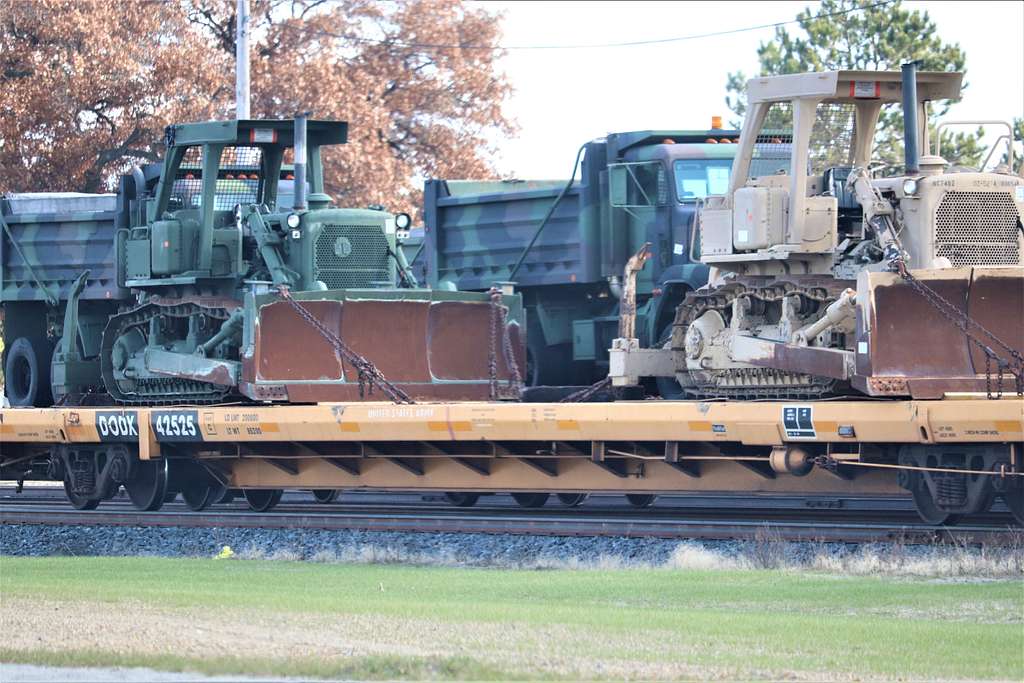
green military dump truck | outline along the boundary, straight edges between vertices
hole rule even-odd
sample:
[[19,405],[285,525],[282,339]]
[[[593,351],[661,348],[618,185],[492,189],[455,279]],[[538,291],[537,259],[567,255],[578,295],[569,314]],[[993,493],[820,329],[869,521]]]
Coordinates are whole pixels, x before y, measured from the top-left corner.
[[[115,195],[47,194],[9,195],[0,202],[0,307],[3,311],[7,401],[17,406],[89,403],[146,404],[214,403],[225,400],[312,402],[375,397],[406,401],[418,398],[483,399],[515,394],[518,366],[525,363],[521,302],[517,296],[415,289],[394,234],[408,225],[409,216],[376,209],[335,208],[324,191],[321,147],[346,142],[345,122],[296,120],[230,121],[176,125],[167,129],[165,160],[122,177]],[[294,167],[285,167],[286,155],[294,153]]]
[[[425,216],[424,245],[413,265],[434,288],[483,291],[497,281],[512,281],[524,298],[528,322],[528,382],[533,385],[588,384],[608,374],[608,348],[617,335],[623,272],[628,259],[648,242],[652,258],[637,278],[637,330],[643,344],[654,344],[670,333],[675,308],[687,293],[707,283],[709,269],[691,256],[694,215],[703,198],[726,190],[739,132],[714,128],[707,130],[666,130],[617,133],[584,144],[579,181],[498,181],[428,180],[425,187]],[[407,244],[410,260],[420,247]],[[672,391],[671,381],[662,390]]]
[[[95,195],[76,193],[26,193],[8,195],[0,199],[0,217],[3,221],[3,233],[0,237],[0,299],[3,311],[5,385],[8,399],[15,405],[49,405],[54,395],[63,396],[65,383],[76,381],[76,376],[97,377],[100,334],[106,321],[129,296],[129,292],[118,284],[115,262],[115,225],[121,195]],[[76,340],[76,351],[82,362],[71,369],[58,362],[57,377],[51,377],[51,363],[55,350],[55,338],[50,334],[63,328],[65,303],[73,297],[79,304],[72,310],[78,319],[71,322],[84,332]],[[87,279],[77,282],[83,271],[91,273]]]

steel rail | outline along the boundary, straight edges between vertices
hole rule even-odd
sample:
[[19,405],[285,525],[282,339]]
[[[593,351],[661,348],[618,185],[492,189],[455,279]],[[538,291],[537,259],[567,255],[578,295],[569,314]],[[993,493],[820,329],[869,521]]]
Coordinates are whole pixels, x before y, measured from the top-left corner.
[[[781,493],[688,492],[679,494],[658,494],[656,505],[645,510],[646,513],[684,513],[697,508],[732,510],[743,508],[753,512],[787,510],[822,511],[872,511],[881,513],[896,512],[914,513],[912,497],[875,494],[831,494]],[[336,508],[363,508],[429,506],[457,511],[466,509],[452,507],[440,491],[376,491],[342,490],[341,497],[329,504],[312,503],[308,490],[293,489],[285,491],[282,504],[308,504],[324,512]],[[61,482],[27,482],[20,494],[14,486],[0,486],[0,503],[25,504],[36,501],[40,502],[67,501]],[[553,499],[546,507],[547,511],[571,509],[576,513],[591,512],[596,508],[608,511],[636,511],[626,501],[623,494],[598,492],[590,495],[583,506],[566,509]],[[474,509],[499,507],[520,509],[507,494],[483,495]],[[122,493],[112,500],[103,502],[103,506],[127,502]]]
[[[846,520],[894,525],[920,523],[910,497],[872,495],[827,497],[795,494],[740,495],[729,493],[709,493],[659,496],[657,504],[644,508],[636,508],[625,501],[622,496],[598,494],[590,497],[584,505],[566,506],[554,499],[543,508],[525,509],[503,495],[485,496],[472,508],[455,507],[440,493],[378,492],[344,492],[344,497],[326,504],[311,501],[307,490],[286,491],[281,503],[273,510],[325,515],[361,513],[434,515],[456,517],[470,514],[567,516],[577,520],[611,515],[630,519],[645,518],[670,522],[696,518],[747,520],[762,522],[796,521],[837,522]],[[0,503],[22,508],[59,505],[67,501],[61,487],[35,487],[16,493],[14,488],[0,486]],[[996,501],[988,512],[974,516],[971,521],[975,526],[1013,526],[1013,519],[1001,501]],[[210,514],[221,512],[248,512],[248,506],[242,499],[214,506],[203,512]],[[117,506],[131,509],[124,492],[102,503],[104,510]],[[190,512],[179,499],[165,503],[164,512]]]
[[895,541],[914,544],[949,542],[998,544],[1019,542],[1020,532],[1005,526],[938,527],[920,523],[893,523],[849,521],[833,522],[781,520],[774,521],[741,519],[660,519],[644,515],[580,517],[539,513],[501,514],[501,511],[452,515],[434,511],[384,512],[345,511],[326,513],[281,510],[268,513],[232,510],[209,512],[164,511],[149,513],[118,509],[79,511],[62,506],[45,507],[35,506],[28,510],[5,504],[0,506],[0,524],[28,524],[74,526],[196,527],[343,530],[437,533],[476,533],[555,536],[602,536],[637,538],[833,542],[861,543]]

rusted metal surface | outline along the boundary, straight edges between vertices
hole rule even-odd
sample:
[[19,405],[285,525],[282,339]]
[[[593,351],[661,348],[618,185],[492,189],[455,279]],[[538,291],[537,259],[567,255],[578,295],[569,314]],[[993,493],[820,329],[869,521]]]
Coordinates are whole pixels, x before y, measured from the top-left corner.
[[845,352],[841,350],[817,347],[801,346],[751,338],[740,338],[735,345],[746,351],[759,348],[763,355],[744,354],[741,358],[743,361],[759,367],[773,368],[779,370],[844,380],[850,377],[844,357]]
[[[490,305],[461,302],[436,302],[430,305],[427,327],[427,357],[430,371],[433,377],[440,380],[470,380],[489,381],[489,356],[488,341],[485,335],[473,332],[491,329],[499,341],[503,334],[498,321],[492,319]],[[512,323],[507,326],[519,367],[525,367],[524,342],[519,325]],[[496,353],[496,370],[499,381],[510,378],[510,369],[503,353]]]
[[[973,268],[967,310],[969,316],[993,334],[1016,348],[1018,352],[1024,353],[1024,268],[1011,269]],[[975,373],[985,373],[985,358],[980,349],[972,345],[970,351]]]
[[[909,395],[918,399],[940,398],[947,392],[998,392],[998,369],[993,363],[986,367],[985,353],[946,315],[895,273],[873,273],[861,280],[867,283],[867,303],[858,312],[857,343],[866,344],[868,353],[858,353],[855,386],[873,395]],[[1018,353],[1024,353],[1024,268],[974,268],[918,273],[917,277],[949,303],[1016,349]],[[1001,391],[1015,393],[1014,377],[1006,374]]]
[[[322,336],[313,328],[305,324],[284,300],[261,306],[255,337],[255,377],[243,375],[243,379],[250,381],[280,382],[290,379],[345,381],[341,359]],[[341,301],[304,301],[304,306],[328,328],[341,334]]]
[[[386,399],[380,392],[374,391],[360,396],[358,383],[321,384],[293,382],[285,382],[281,385],[290,402],[304,403],[375,401]],[[417,401],[486,401],[490,399],[490,390],[488,382],[451,384],[396,382],[393,384]]]
[[[305,300],[300,304],[354,352],[367,359],[393,384],[416,400],[487,400],[490,392],[487,333],[491,320],[490,302],[409,300],[366,300]],[[256,397],[263,393],[260,385],[278,385],[273,394],[283,393],[295,402],[349,401],[380,397],[360,394],[356,369],[343,360],[325,337],[299,317],[287,302],[279,301],[262,306],[255,334],[255,357],[243,362],[242,377],[247,394]],[[508,324],[508,333],[520,368],[525,364],[524,342],[518,324]],[[504,382],[512,377],[507,361],[499,354],[496,377]]]
[[636,320],[636,276],[640,272],[651,255],[651,243],[644,243],[638,251],[628,260],[624,270],[624,277],[622,293],[620,302],[619,325],[619,337],[626,339],[636,338],[635,326]]
[[237,383],[238,363],[188,354],[170,352],[157,348],[150,347],[145,349],[145,365],[150,372],[233,388]]

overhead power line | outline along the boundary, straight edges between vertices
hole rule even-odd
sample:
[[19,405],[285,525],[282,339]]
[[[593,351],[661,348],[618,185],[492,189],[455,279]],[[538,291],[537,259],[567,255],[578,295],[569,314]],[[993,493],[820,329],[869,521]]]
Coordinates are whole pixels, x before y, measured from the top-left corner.
[[[448,49],[494,51],[561,50],[618,48],[674,43],[722,36],[779,27],[799,23],[796,19],[753,26],[684,36],[610,43],[576,44],[508,45],[504,46],[461,44],[444,44],[408,42],[350,36],[324,31],[317,33],[357,43],[384,45],[399,48],[422,49]],[[892,4],[898,0],[881,0],[871,4],[814,16],[815,19],[829,18],[872,9]]]

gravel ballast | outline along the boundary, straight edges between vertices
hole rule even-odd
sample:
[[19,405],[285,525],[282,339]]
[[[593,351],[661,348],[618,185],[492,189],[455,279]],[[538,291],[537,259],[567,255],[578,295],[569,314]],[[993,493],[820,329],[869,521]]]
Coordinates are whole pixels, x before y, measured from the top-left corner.
[[30,556],[65,555],[113,556],[134,555],[153,555],[171,557],[213,557],[227,545],[239,557],[320,560],[336,557],[342,560],[436,562],[454,565],[516,567],[532,564],[539,558],[614,557],[626,564],[664,564],[679,545],[678,541],[643,538],[534,536],[526,535],[443,533],[408,533],[353,530],[339,531],[215,527],[207,528],[174,527],[45,526],[4,525],[0,546],[0,554]]
[[959,545],[905,545],[897,543],[855,544],[790,542],[766,538],[754,541],[683,541],[651,538],[542,536],[535,535],[302,530],[217,527],[206,528],[172,527],[52,526],[5,523],[0,529],[0,556],[100,556],[223,557],[301,561],[411,564],[462,567],[487,567],[520,569],[655,568],[703,569],[808,569],[860,574],[897,574],[965,578],[995,578],[1024,575],[1024,546],[975,547]]

